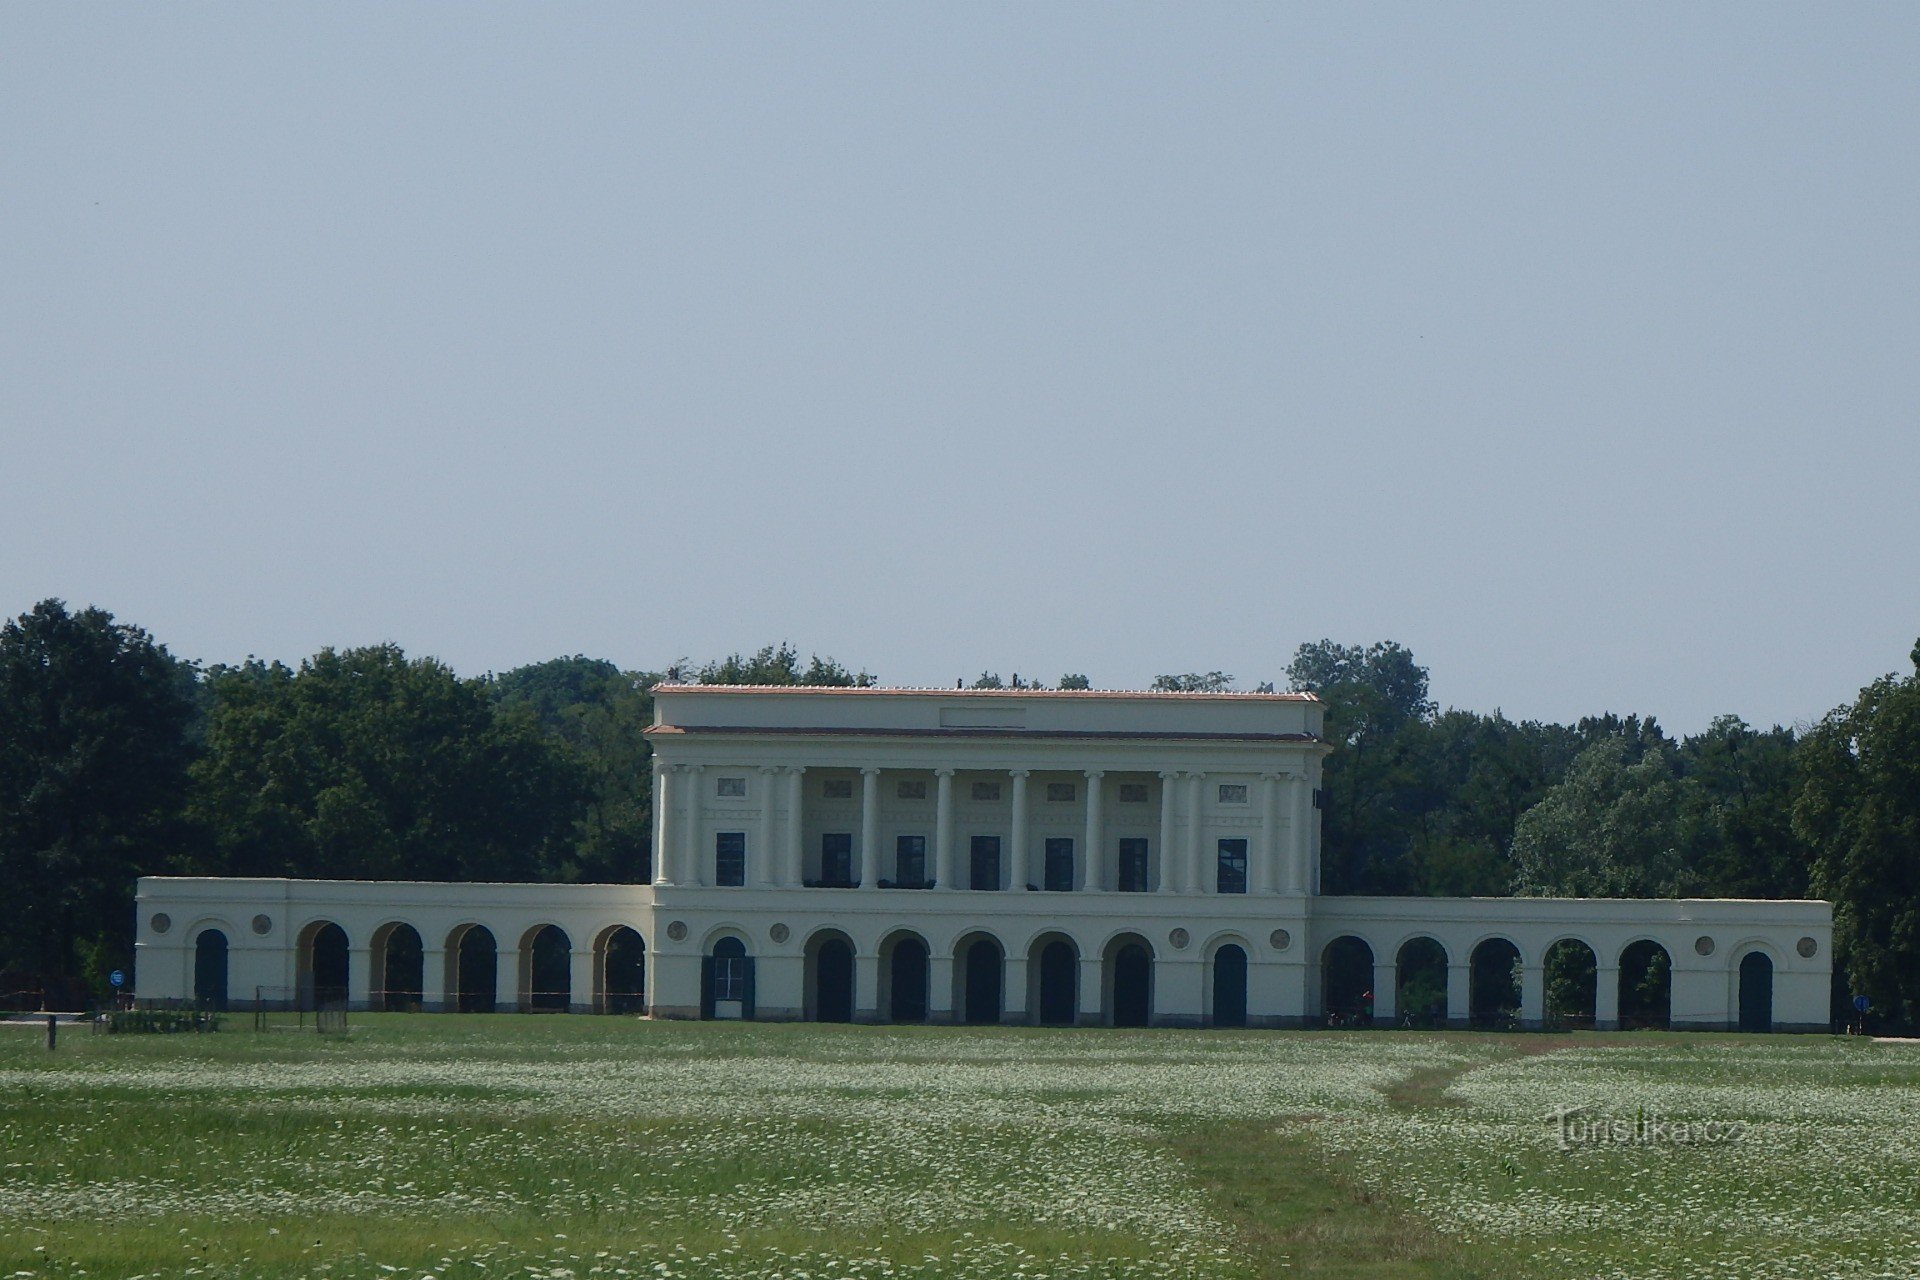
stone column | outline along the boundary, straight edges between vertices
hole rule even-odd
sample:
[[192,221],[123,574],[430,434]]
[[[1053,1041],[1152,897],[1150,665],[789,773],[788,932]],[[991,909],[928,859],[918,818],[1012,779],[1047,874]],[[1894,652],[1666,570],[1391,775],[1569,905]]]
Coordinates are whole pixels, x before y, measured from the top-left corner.
[[777,766],[763,765],[758,767],[758,783],[761,808],[757,847],[748,852],[746,882],[748,887],[785,885],[784,871],[776,849],[776,810],[779,770]]
[[1397,1000],[1397,965],[1393,957],[1383,961],[1376,956],[1373,969],[1373,1017],[1375,1026],[1392,1026],[1398,1021]]
[[[951,954],[943,955],[935,953],[929,955],[928,1022],[938,1024],[951,1024],[958,1020],[953,1005],[954,966],[956,962]],[[944,878],[941,883],[944,888]]]
[[700,816],[703,799],[702,788],[704,765],[688,765],[686,769],[686,822],[683,845],[683,856],[679,871],[679,883],[697,887],[705,885],[705,859],[701,844],[701,827]]
[[877,954],[857,952],[854,961],[854,984],[853,1019],[859,1023],[876,1023],[881,1021],[878,1000],[880,962]]
[[1597,1030],[1619,1030],[1619,1019],[1620,969],[1616,966],[1599,965],[1596,969],[1595,1026]]
[[1077,1024],[1081,1026],[1101,1026],[1104,1013],[1103,998],[1104,963],[1101,955],[1082,956],[1079,962],[1079,979]]
[[654,765],[654,803],[653,884],[664,887],[673,883],[673,854],[675,833],[670,818],[675,797],[673,783],[674,769],[656,759]]
[[587,949],[573,948],[570,958],[570,983],[568,1011],[572,1013],[589,1014],[598,1012],[598,1006],[595,979],[595,965],[596,955],[590,940]]
[[1521,1003],[1519,1014],[1521,1025],[1526,1028],[1537,1029],[1544,1024],[1544,967],[1540,965],[1528,965],[1523,963],[1521,969]]
[[449,986],[448,957],[445,947],[423,946],[421,1003],[424,1011],[452,1011],[453,1006],[449,998]]
[[1255,894],[1271,894],[1274,887],[1274,872],[1278,846],[1277,834],[1278,812],[1278,775],[1270,773],[1261,775],[1262,823],[1256,864],[1252,869],[1249,888]]
[[1083,859],[1084,873],[1082,888],[1089,892],[1103,892],[1106,888],[1103,821],[1103,784],[1104,772],[1099,770],[1086,770],[1086,822]]
[[374,1008],[375,993],[381,984],[372,973],[371,948],[366,946],[351,946],[348,951],[347,989],[342,995],[349,1010],[370,1010]]
[[1175,771],[1161,771],[1158,775],[1161,781],[1161,804],[1158,854],[1161,874],[1159,888],[1162,892],[1185,893],[1185,867],[1175,848],[1175,808],[1178,791],[1177,781],[1180,775]]
[[806,771],[804,767],[790,765],[786,777],[787,805],[787,825],[785,831],[785,858],[787,883],[796,886],[801,884],[804,870],[803,853],[804,832],[803,811],[804,794],[803,777]]
[[1021,893],[1031,881],[1028,851],[1028,829],[1029,825],[1028,786],[1030,771],[1025,769],[1009,770],[1012,780],[1012,811],[1010,841],[1010,869],[1008,890]]
[[1310,891],[1309,865],[1310,857],[1310,836],[1308,828],[1310,807],[1310,789],[1305,774],[1294,774],[1292,780],[1292,810],[1289,836],[1290,850],[1287,862],[1287,893],[1304,895]]
[[874,889],[878,887],[881,864],[879,845],[878,799],[880,768],[866,766],[862,771],[860,858],[859,871],[860,882],[863,888]]
[[1471,1005],[1471,963],[1450,963],[1448,967],[1447,992],[1447,1019],[1449,1027],[1464,1028],[1470,1025]]
[[1203,789],[1206,775],[1200,771],[1188,774],[1188,799],[1186,853],[1189,867],[1188,880],[1189,892],[1207,894],[1215,891],[1215,877],[1210,874],[1201,850],[1202,838]]
[[[952,830],[953,822],[952,781],[955,771],[949,767],[935,770],[937,782],[937,800],[934,856],[936,889],[940,891],[951,891],[958,888],[955,879]],[[949,957],[948,965],[950,977],[951,961]],[[944,998],[950,1004],[950,995]]]
[[520,986],[522,956],[518,940],[504,941],[496,933],[496,987],[494,1007],[496,1012],[516,1012],[522,1009]]

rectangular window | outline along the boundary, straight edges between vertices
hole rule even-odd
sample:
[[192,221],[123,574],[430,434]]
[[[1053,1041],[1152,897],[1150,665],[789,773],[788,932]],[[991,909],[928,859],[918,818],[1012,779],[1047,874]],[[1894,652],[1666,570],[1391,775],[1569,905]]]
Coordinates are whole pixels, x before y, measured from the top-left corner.
[[974,890],[997,890],[1001,887],[1000,864],[1000,838],[996,836],[975,836],[971,838],[970,888]]
[[822,882],[825,887],[850,887],[854,884],[852,872],[852,833],[822,833]]
[[897,783],[896,795],[899,800],[925,800],[927,796],[927,785],[925,780],[902,780]]
[[745,882],[746,850],[746,838],[743,832],[722,832],[716,834],[715,885],[725,887],[743,886]]
[[1074,841],[1070,838],[1051,837],[1045,840],[1044,880],[1043,885],[1045,890],[1060,892],[1072,891],[1074,887]]
[[1146,783],[1121,783],[1118,787],[1118,798],[1121,803],[1148,803],[1149,789]]
[[852,798],[852,781],[848,779],[824,779],[822,786],[822,798],[832,800],[846,800]]
[[1070,782],[1049,782],[1046,786],[1046,798],[1048,802],[1074,802],[1077,796],[1077,788],[1075,784]]
[[976,781],[971,784],[971,798],[975,801],[994,802],[999,800],[1001,796],[1001,785],[997,782],[988,782]]
[[724,798],[745,798],[747,794],[746,777],[721,776],[716,779],[716,796]]
[[744,1001],[746,992],[746,977],[749,960],[744,956],[721,955],[713,957],[713,997],[716,1002]]
[[1248,842],[1244,839],[1223,839],[1218,842],[1217,892],[1224,894],[1243,894],[1247,892],[1247,860]]
[[1122,892],[1149,892],[1149,867],[1148,840],[1144,838],[1121,838],[1118,843],[1118,889]]
[[1219,804],[1246,804],[1248,800],[1248,788],[1246,784],[1219,784],[1217,794]]
[[895,885],[904,888],[927,888],[926,871],[926,837],[915,835],[903,835],[896,838]]

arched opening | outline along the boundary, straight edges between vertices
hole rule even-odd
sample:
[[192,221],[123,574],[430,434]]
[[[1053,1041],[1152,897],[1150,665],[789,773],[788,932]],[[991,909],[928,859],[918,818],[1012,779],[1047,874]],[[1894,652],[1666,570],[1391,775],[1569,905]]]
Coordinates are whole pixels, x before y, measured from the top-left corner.
[[1343,935],[1330,941],[1322,955],[1322,1006],[1327,1026],[1364,1026],[1371,1024],[1372,1008],[1373,950],[1365,940],[1353,935]]
[[1622,1029],[1667,1029],[1670,1025],[1671,995],[1671,963],[1669,954],[1663,946],[1651,940],[1642,940],[1629,945],[1621,954],[1619,964],[1619,1024]]
[[224,932],[216,928],[206,928],[198,936],[195,943],[194,974],[194,999],[196,1004],[206,1009],[225,1010],[228,1005],[228,939]]
[[1135,935],[1122,935],[1109,942],[1103,960],[1104,1004],[1107,1024],[1118,1027],[1144,1027],[1151,1024],[1153,1013],[1153,981],[1152,952],[1145,940]]
[[1768,954],[1755,950],[1743,956],[1739,964],[1738,1021],[1739,1030],[1747,1032],[1770,1032],[1773,1028],[1773,984],[1774,966]]
[[1247,1025],[1247,994],[1248,958],[1245,949],[1234,943],[1225,943],[1218,947],[1213,955],[1211,1000],[1213,1025],[1219,1027],[1243,1027]]
[[520,983],[519,1007],[524,1010],[543,1012],[568,1012],[571,1002],[572,945],[569,936],[558,926],[549,924],[535,928],[522,937],[518,964]]
[[379,985],[372,1002],[374,1007],[387,1011],[417,1011],[421,1006],[424,989],[424,950],[421,935],[411,926],[403,922],[384,925],[373,936],[370,960],[373,974]]
[[1070,1026],[1077,1021],[1079,954],[1072,940],[1058,933],[1037,938],[1029,953],[1029,1007],[1041,1025]]
[[958,945],[954,969],[956,988],[953,1005],[960,1013],[962,1021],[969,1024],[993,1024],[1002,1020],[1004,954],[999,942],[988,935],[977,934],[961,940]]
[[457,929],[448,949],[454,953],[454,963],[450,966],[453,988],[446,1003],[457,1012],[492,1012],[496,1006],[498,973],[496,941],[490,930],[480,925],[466,925]]
[[313,1009],[344,1004],[348,999],[348,938],[343,928],[335,922],[314,921],[301,930],[296,947],[296,982],[299,1008]]
[[855,970],[853,945],[845,935],[833,930],[816,934],[808,941],[805,957],[808,1015],[814,1022],[847,1023],[853,1020],[855,1001]]
[[1589,945],[1577,939],[1562,939],[1549,948],[1544,959],[1545,1021],[1548,1026],[1560,1029],[1593,1029],[1597,1015],[1597,956]]
[[1470,1024],[1477,1029],[1506,1030],[1518,1029],[1522,997],[1519,950],[1515,944],[1505,938],[1488,938],[1472,951],[1470,968],[1469,1005]]
[[897,1023],[920,1023],[926,1021],[929,1013],[929,948],[923,939],[911,933],[893,935],[881,945],[880,979],[886,988],[880,994],[880,1007],[890,1021]]
[[710,952],[702,961],[702,1017],[710,1019],[751,1019],[754,1011],[754,962],[741,938],[726,935],[714,942]]
[[1411,939],[1402,945],[1396,957],[1396,1009],[1402,1026],[1436,1028],[1446,1025],[1448,994],[1448,959],[1444,946],[1435,939],[1423,936]]
[[646,950],[644,940],[636,930],[623,924],[602,932],[596,950],[596,1006],[603,1012],[613,1014],[643,1013],[645,1009],[645,976]]

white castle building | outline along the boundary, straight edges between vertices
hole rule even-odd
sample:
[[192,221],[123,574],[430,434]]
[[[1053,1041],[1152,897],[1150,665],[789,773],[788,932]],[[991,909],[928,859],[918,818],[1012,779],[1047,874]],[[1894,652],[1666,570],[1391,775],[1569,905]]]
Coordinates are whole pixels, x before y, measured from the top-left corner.
[[1680,1028],[1826,1029],[1829,1023],[1831,904],[1811,901],[1374,898],[1319,895],[1322,703],[1310,695],[659,686],[654,692],[655,875],[652,884],[496,884],[147,877],[139,882],[136,981],[141,1000],[346,1001],[350,1007],[645,1012],[657,1017],[1184,1026],[1302,1026],[1333,1020],[1541,1023],[1550,950],[1572,947],[1594,1025],[1614,1027],[1656,987],[1668,1005],[1647,1015]]

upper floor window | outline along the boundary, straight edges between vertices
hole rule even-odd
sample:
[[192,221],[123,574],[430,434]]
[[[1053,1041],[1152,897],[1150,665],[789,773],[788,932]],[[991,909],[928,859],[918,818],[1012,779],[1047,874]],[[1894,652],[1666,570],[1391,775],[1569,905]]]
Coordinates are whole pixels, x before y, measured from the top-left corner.
[[716,796],[724,798],[744,798],[747,794],[747,779],[743,776],[721,776],[716,779]]
[[902,835],[897,837],[895,877],[896,885],[903,888],[926,888],[926,837],[918,835]]
[[994,782],[975,781],[971,785],[971,798],[975,801],[998,801],[1001,796],[1001,784]]
[[1073,802],[1077,796],[1077,788],[1075,784],[1070,782],[1048,782],[1046,786],[1046,798],[1048,802]]
[[971,838],[970,888],[974,890],[997,890],[1001,887],[1000,868],[1000,839],[996,836],[975,836]]
[[1149,796],[1149,790],[1146,783],[1120,783],[1118,787],[1118,798],[1121,803],[1147,803]]
[[1218,842],[1218,861],[1216,889],[1219,894],[1243,894],[1247,892],[1247,858],[1248,842],[1244,839],[1223,839]]
[[746,838],[744,832],[721,832],[716,834],[715,875],[715,885],[723,887],[743,886],[745,882],[746,850]]
[[1248,800],[1248,786],[1244,784],[1221,783],[1218,787],[1217,797],[1220,804],[1246,804]]
[[896,794],[898,799],[905,800],[925,800],[927,796],[927,786],[925,780],[900,780],[897,784]]
[[1052,837],[1045,840],[1044,874],[1043,887],[1047,891],[1065,892],[1074,889],[1074,842],[1072,838]]
[[1118,840],[1118,890],[1122,892],[1149,892],[1149,869],[1148,842],[1146,838],[1129,837]]
[[851,833],[822,833],[822,882],[825,887],[851,887],[854,882],[852,872],[852,851],[853,845]]
[[822,798],[831,800],[836,799],[844,800],[852,798],[852,780],[843,778],[830,778],[822,781]]

